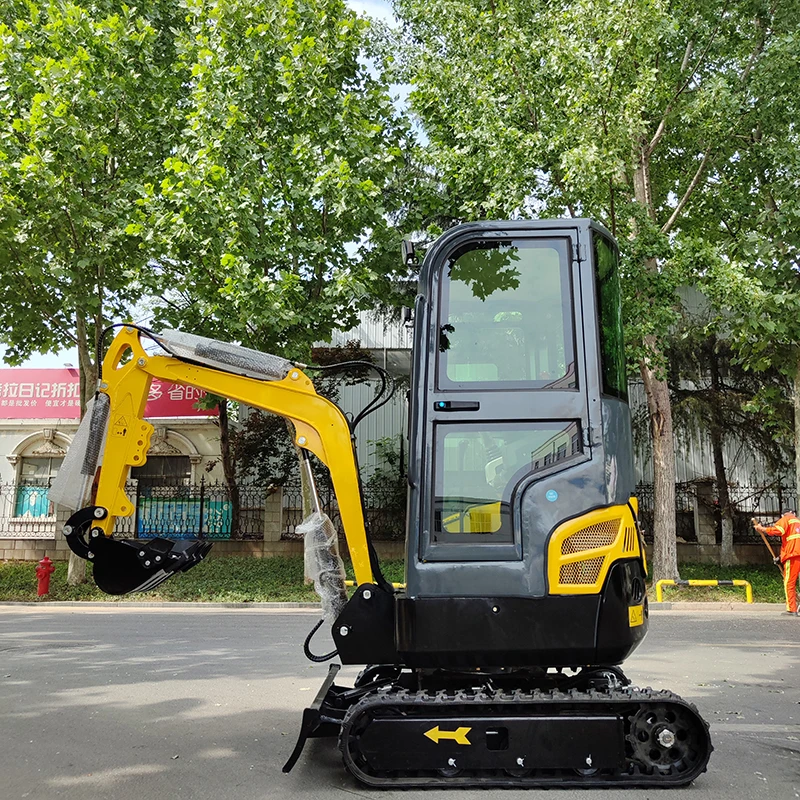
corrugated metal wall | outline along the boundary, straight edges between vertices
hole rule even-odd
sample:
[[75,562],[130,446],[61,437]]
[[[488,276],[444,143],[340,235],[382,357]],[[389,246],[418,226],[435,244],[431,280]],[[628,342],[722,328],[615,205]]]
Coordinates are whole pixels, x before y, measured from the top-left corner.
[[412,337],[413,331],[411,326],[406,326],[398,322],[388,322],[371,312],[361,312],[359,325],[347,331],[335,331],[329,344],[333,346],[342,345],[351,340],[359,340],[363,348],[378,350],[410,350],[412,345]]
[[[367,475],[379,465],[376,455],[374,442],[384,438],[400,435],[403,449],[408,449],[406,440],[408,411],[404,390],[398,390],[390,401],[360,422],[356,430],[356,452],[363,475]],[[344,386],[340,392],[339,405],[351,419],[372,400],[378,385],[376,380],[353,386]]]
[[[676,467],[676,480],[680,483],[715,478],[712,445],[708,435],[700,431],[675,430]],[[643,384],[639,381],[632,381],[629,385],[629,399],[636,430],[635,440],[636,444],[634,456],[638,481],[648,484],[653,482],[653,467],[647,419],[647,404]],[[761,461],[755,457],[747,447],[740,442],[730,440],[725,442],[724,453],[729,484],[752,485],[761,485],[771,483],[777,477],[767,473]]]

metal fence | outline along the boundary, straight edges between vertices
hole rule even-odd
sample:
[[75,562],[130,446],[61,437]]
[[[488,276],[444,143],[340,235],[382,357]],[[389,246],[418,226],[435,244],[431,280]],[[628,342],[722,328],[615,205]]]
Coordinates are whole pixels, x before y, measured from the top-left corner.
[[[728,490],[733,512],[733,536],[735,544],[761,543],[760,535],[752,529],[751,519],[756,516],[764,522],[777,519],[785,508],[796,510],[796,489],[775,483],[765,486],[741,485],[729,485]],[[708,491],[698,492],[696,483],[678,483],[676,487],[676,535],[687,542],[696,542],[695,509],[699,505],[700,509],[713,516],[716,529],[716,542],[721,544],[722,530],[722,515],[716,483],[708,483]],[[645,534],[645,540],[652,543],[654,497],[652,484],[641,484],[636,487],[635,493],[639,501],[639,515]]]
[[[697,542],[694,506],[696,500],[694,485],[686,483],[676,484],[676,536],[688,542]],[[638,484],[634,493],[638,500],[639,506],[639,517],[646,541],[652,544],[654,515],[654,488],[652,484]]]
[[49,480],[38,481],[32,480],[24,483],[0,483],[0,535],[7,537],[32,538],[52,538],[55,530],[55,520],[49,499]]
[[187,484],[179,480],[151,484],[142,481],[129,483],[126,487],[126,493],[136,509],[134,516],[118,519],[115,531],[121,535],[140,538],[159,536],[176,539],[203,539],[222,540],[263,539],[265,491],[259,486],[239,486],[239,512],[238,525],[233,529],[233,507],[228,485],[220,482],[208,482],[202,479],[198,484]]
[[752,529],[751,518],[756,517],[765,524],[779,518],[783,510],[788,509],[797,510],[797,494],[795,488],[773,484],[768,486],[729,486],[730,499],[734,509],[734,541],[751,543],[760,543],[761,539],[759,534]]
[[[795,508],[796,496],[794,489],[775,484],[768,486],[729,486],[729,495],[734,508],[734,542],[738,544],[759,543],[761,537],[753,530],[750,520],[754,516],[767,520],[776,519],[784,507]],[[376,540],[402,540],[405,536],[405,483],[386,482],[364,486],[365,508],[372,538]],[[677,483],[676,488],[676,534],[679,539],[691,543],[697,542],[696,521],[696,507],[698,503],[714,517],[717,544],[721,542],[721,515],[715,485],[711,484],[711,492],[698,492],[696,483]],[[302,521],[302,495],[299,483],[284,485],[283,536],[291,538],[297,525]],[[639,513],[647,542],[652,543],[654,514],[654,490],[652,484],[639,484],[635,491],[639,504]],[[326,514],[333,520],[341,534],[341,522],[332,487],[328,477],[317,480],[321,503]]]
[[[131,482],[126,485],[126,492],[136,510],[133,516],[117,519],[115,533],[128,538],[142,537],[195,538],[221,540],[262,539],[264,534],[266,492],[258,486],[239,486],[240,508],[238,524],[234,530],[230,490],[226,484],[204,480],[193,484],[162,479],[157,483]],[[49,497],[49,481],[27,481],[23,483],[0,483],[0,536],[23,538],[50,538],[56,534],[56,519]],[[760,537],[753,531],[750,519],[755,516],[764,521],[775,520],[785,508],[797,509],[796,489],[775,483],[765,486],[731,485],[728,490],[734,513],[734,543],[760,543]],[[406,527],[405,482],[396,478],[388,481],[368,481],[363,490],[367,522],[374,540],[395,541],[404,540]],[[676,484],[676,535],[685,542],[697,542],[696,521],[698,511],[714,518],[717,542],[721,542],[721,513],[715,484],[705,484],[703,492],[693,483]],[[283,487],[283,536],[290,539],[303,518],[300,482],[292,482]],[[652,542],[654,498],[652,484],[641,484],[636,487],[640,517],[647,541]],[[326,476],[317,481],[322,507],[342,533],[341,521],[330,479]]]
[[[161,478],[157,484],[134,480],[126,485],[126,493],[136,511],[129,517],[120,517],[116,519],[115,533],[126,538],[149,538],[159,536],[176,539],[262,539],[264,532],[264,513],[265,491],[259,487],[249,486],[239,487],[240,508],[238,522],[234,531],[230,489],[225,483],[201,481],[195,484]],[[28,538],[52,537],[56,531],[56,518],[52,504],[49,500],[49,481],[0,484],[0,535]]]
[[[405,501],[405,479],[368,484],[363,487],[363,497],[366,516],[371,538],[378,541],[402,541],[405,537],[406,508]],[[297,527],[303,519],[301,486],[299,482],[290,482],[283,486],[283,537],[292,538]],[[316,479],[317,487],[322,509],[333,521],[341,535],[343,531],[337,504],[330,479],[326,476]]]

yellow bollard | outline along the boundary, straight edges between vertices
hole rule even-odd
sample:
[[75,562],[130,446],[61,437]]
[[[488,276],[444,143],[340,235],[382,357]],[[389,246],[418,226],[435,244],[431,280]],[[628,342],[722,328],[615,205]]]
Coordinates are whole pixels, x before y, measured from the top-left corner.
[[747,581],[743,580],[710,580],[661,580],[656,583],[656,598],[657,602],[663,602],[663,586],[713,586],[717,587],[722,586],[732,586],[745,587],[746,593],[746,603],[753,604],[753,596],[751,584]]

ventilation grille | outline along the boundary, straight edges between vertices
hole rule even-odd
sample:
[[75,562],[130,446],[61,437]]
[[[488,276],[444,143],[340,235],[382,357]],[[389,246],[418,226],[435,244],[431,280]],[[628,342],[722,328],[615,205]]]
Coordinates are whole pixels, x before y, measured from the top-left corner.
[[617,518],[592,525],[582,529],[564,539],[561,546],[561,555],[568,555],[584,551],[612,545],[617,538],[622,520]]
[[637,540],[635,527],[630,526],[626,526],[624,530],[624,540],[623,544],[625,552],[635,552],[636,548],[636,542]]
[[592,585],[596,583],[600,575],[605,558],[603,557],[598,557],[579,562],[561,565],[559,576],[559,583],[573,585]]

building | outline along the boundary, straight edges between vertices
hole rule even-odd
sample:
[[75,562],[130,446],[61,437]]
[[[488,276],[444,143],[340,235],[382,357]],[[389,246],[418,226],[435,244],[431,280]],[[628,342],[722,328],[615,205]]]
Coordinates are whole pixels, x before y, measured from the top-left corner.
[[[50,539],[56,536],[57,522],[55,510],[49,500],[49,486],[59,469],[80,421],[79,378],[77,369],[0,369],[0,539]],[[194,388],[153,381],[146,413],[155,430],[146,465],[132,471],[130,486],[131,492],[141,492],[143,487],[167,483],[189,485],[219,476],[219,466],[207,469],[219,457],[218,430],[210,412],[197,410],[194,405],[203,394]],[[139,527],[146,526],[147,514],[137,516]]]
[[[0,558],[10,558],[11,549],[30,551],[23,543],[32,539],[53,540],[59,525],[48,498],[48,484],[56,474],[79,422],[78,377],[75,369],[45,370],[0,369]],[[193,407],[201,392],[189,387],[154,382],[146,413],[156,429],[145,466],[132,471],[130,489],[138,512],[134,518],[119,521],[123,535],[190,534],[197,530],[222,538],[229,515],[219,456],[219,431],[212,416]],[[399,470],[403,471],[408,421],[406,386],[411,364],[411,327],[400,322],[389,323],[374,314],[362,313],[358,327],[335,334],[329,345],[342,345],[355,340],[402,385],[391,400],[361,422],[357,431],[357,455],[364,479],[382,468],[379,443],[393,442],[400,451]],[[710,544],[714,538],[713,465],[710,441],[701,431],[676,432],[679,537],[699,542],[701,527]],[[277,542],[301,519],[298,487],[288,485],[284,492],[268,492],[264,486],[243,487],[245,538]],[[737,442],[726,442],[726,461],[734,499],[745,525],[752,514],[772,515],[787,498],[769,491],[777,479],[765,474],[759,461]],[[535,470],[572,454],[580,445],[580,433],[571,426],[556,437],[539,442],[529,456]],[[362,383],[342,387],[339,403],[351,419],[372,400],[380,382],[369,378]],[[653,471],[646,434],[639,436],[635,455],[645,516]],[[642,386],[634,380],[629,387],[633,416],[647,412]],[[382,499],[366,497],[371,514],[379,514]]]

